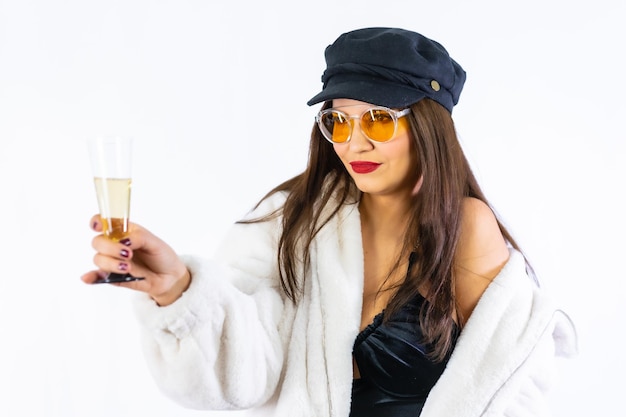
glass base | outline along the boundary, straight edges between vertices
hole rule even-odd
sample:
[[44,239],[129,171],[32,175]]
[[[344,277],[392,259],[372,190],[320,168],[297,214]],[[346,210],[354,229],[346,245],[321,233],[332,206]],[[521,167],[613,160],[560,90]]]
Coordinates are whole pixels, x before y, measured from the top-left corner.
[[138,277],[134,277],[129,274],[109,273],[106,278],[101,278],[95,281],[96,284],[103,283],[119,283],[135,281],[142,280],[146,278]]

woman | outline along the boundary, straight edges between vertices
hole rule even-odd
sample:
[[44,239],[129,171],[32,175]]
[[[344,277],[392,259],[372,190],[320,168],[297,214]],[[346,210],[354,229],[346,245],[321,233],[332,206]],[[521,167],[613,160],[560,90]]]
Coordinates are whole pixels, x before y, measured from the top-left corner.
[[[137,298],[137,311],[142,327],[148,362],[161,389],[184,406],[206,409],[253,409],[275,416],[415,416],[542,415],[549,413],[543,397],[555,354],[573,352],[573,327],[526,274],[527,264],[513,239],[492,212],[475,179],[458,143],[451,115],[465,81],[465,73],[440,44],[414,32],[391,28],[367,28],[343,34],[326,49],[327,68],[322,78],[324,88],[308,105],[324,102],[312,133],[308,166],[304,172],[273,189],[246,218],[234,225],[213,261],[178,256],[169,246],[140,226],[134,224],[128,240],[114,244],[100,235],[93,240],[97,270],[83,275],[84,282],[93,283],[104,271],[129,272],[145,280],[119,284],[146,293]],[[102,231],[98,216],[91,221],[95,230]]]

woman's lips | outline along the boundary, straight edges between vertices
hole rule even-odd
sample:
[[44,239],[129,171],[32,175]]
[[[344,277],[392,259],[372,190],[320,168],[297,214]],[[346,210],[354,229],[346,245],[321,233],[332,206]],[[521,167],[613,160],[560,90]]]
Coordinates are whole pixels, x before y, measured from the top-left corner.
[[375,171],[381,164],[373,162],[365,161],[353,161],[355,162],[350,162],[350,164],[354,172],[361,174],[369,173]]

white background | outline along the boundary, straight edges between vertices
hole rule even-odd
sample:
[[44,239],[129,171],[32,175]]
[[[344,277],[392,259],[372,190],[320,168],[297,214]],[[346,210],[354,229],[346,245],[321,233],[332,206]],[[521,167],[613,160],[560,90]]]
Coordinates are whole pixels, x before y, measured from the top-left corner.
[[467,155],[491,202],[526,250],[545,288],[553,292],[578,325],[580,355],[562,364],[561,383],[551,397],[557,416],[616,415],[623,404],[624,338],[624,189],[626,65],[624,59],[626,3],[619,0],[572,1],[528,0],[524,2],[479,1],[280,1],[120,0],[90,1],[0,0],[0,263],[0,416],[152,416],[237,415],[184,410],[159,394],[143,361],[129,302],[130,292],[110,287],[82,285],[78,276],[92,268],[88,219],[97,210],[84,141],[98,135],[121,135],[136,138],[132,218],[166,239],[181,253],[210,254],[227,227],[273,186],[304,169],[309,134],[317,107],[307,108],[306,101],[320,89],[324,48],[342,32],[365,26],[398,26],[416,30],[443,43],[468,72],[467,86],[453,115]]

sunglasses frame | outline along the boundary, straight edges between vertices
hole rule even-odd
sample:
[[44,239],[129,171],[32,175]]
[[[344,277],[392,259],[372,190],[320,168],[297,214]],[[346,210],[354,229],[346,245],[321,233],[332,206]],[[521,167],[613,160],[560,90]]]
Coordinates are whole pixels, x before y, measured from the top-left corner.
[[[398,123],[399,118],[407,116],[411,111],[410,107],[400,110],[396,110],[382,106],[374,106],[365,110],[359,115],[349,115],[342,111],[334,108],[330,108],[321,111],[316,115],[315,119],[319,129],[326,140],[333,144],[345,144],[349,143],[352,137],[353,127],[353,123],[349,123],[349,134],[347,139],[342,142],[336,142],[332,140],[332,134],[329,138],[326,133],[329,133],[322,122],[323,116],[330,113],[338,113],[348,121],[354,119],[359,121],[358,126],[364,136],[370,141],[376,143],[386,143],[394,139],[397,131]],[[362,118],[365,114],[375,110],[384,110],[390,114],[394,123],[394,130],[390,139],[383,141],[379,141],[369,137],[363,130],[361,127],[361,122]]]

